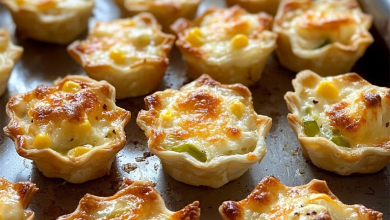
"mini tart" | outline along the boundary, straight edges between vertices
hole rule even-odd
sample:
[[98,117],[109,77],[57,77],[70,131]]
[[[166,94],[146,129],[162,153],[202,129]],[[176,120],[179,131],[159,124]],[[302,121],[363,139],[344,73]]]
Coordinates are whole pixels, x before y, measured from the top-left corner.
[[57,220],[71,220],[76,219],[89,220],[118,219],[122,219],[141,220],[145,219],[172,220],[198,220],[200,217],[199,201],[196,201],[188,205],[179,211],[173,212],[167,209],[163,200],[155,189],[150,181],[133,181],[127,178],[124,178],[123,183],[118,192],[109,197],[98,197],[93,195],[87,194],[81,199],[77,208],[73,213],[59,217]]
[[3,95],[7,87],[7,84],[13,68],[15,63],[19,60],[22,55],[23,51],[23,47],[16,46],[12,43],[10,34],[9,34],[8,30],[4,29],[0,29],[0,96]]
[[278,220],[282,219],[297,220],[328,220],[337,219],[360,220],[382,220],[383,213],[369,209],[364,206],[359,204],[351,205],[344,205],[330,190],[325,181],[314,179],[305,185],[294,187],[289,187],[282,184],[279,180],[274,177],[268,176],[263,179],[246,199],[239,201],[225,201],[219,208],[219,212],[224,220],[244,220],[257,219]]
[[239,83],[248,86],[253,84],[259,80],[269,55],[276,47],[276,43],[277,35],[268,30],[272,22],[272,17],[264,13],[254,14],[250,14],[238,6],[235,6],[227,9],[217,8],[210,8],[193,22],[183,19],[178,20],[170,27],[177,33],[178,37],[176,44],[183,54],[183,58],[187,66],[187,72],[190,77],[195,79],[205,73],[209,75],[219,82],[228,84]]
[[136,123],[144,130],[147,137],[150,151],[159,157],[164,168],[172,177],[179,181],[192,185],[203,185],[217,188],[241,176],[253,164],[262,160],[266,153],[266,145],[264,140],[272,124],[271,120],[268,116],[257,115],[253,108],[251,93],[246,87],[240,84],[230,85],[223,85],[214,80],[205,74],[191,83],[184,86],[179,90],[168,89],[164,91],[155,93],[146,97],[145,101],[148,111],[140,110]]
[[34,220],[35,214],[31,210],[26,210],[34,195],[38,189],[35,184],[28,182],[22,182],[12,183],[1,177],[0,178],[0,219],[9,220],[7,219],[18,220]]
[[24,37],[51,43],[63,44],[67,44],[74,40],[78,36],[87,28],[90,15],[94,6],[94,0],[0,0],[10,11],[19,33]]
[[116,98],[120,99],[148,94],[156,90],[166,71],[169,61],[169,53],[173,45],[174,36],[162,33],[161,27],[150,13],[142,13],[132,18],[103,22],[97,22],[86,40],[82,41],[76,41],[68,47],[68,51],[73,58],[82,66],[90,77],[97,80],[106,80],[116,88],[117,94]]
[[367,47],[373,42],[373,38],[368,31],[372,23],[372,17],[362,12],[358,4],[355,0],[318,0],[314,1],[308,0],[286,0],[281,3],[274,21],[273,31],[279,35],[277,53],[279,60],[283,66],[297,73],[302,70],[309,69],[323,76],[337,75],[349,72],[357,60],[364,54]]
[[374,173],[386,166],[390,161],[390,88],[373,86],[355,73],[350,73],[333,77],[321,77],[310,71],[301,71],[292,82],[295,92],[287,92],[285,98],[288,108],[293,113],[288,115],[288,121],[301,143],[304,155],[311,160],[313,164],[323,169],[343,175],[347,175],[355,173]]
[[148,12],[152,14],[158,21],[162,26],[165,33],[170,31],[169,27],[178,19],[184,17],[182,18],[192,19],[195,17],[197,10],[201,0],[115,0],[118,5],[124,10],[127,15],[133,16],[142,12]]
[[240,6],[246,10],[251,13],[257,13],[262,11],[272,15],[275,15],[277,11],[279,4],[281,0],[225,0],[228,6],[240,5]]
[[55,81],[53,86],[47,86],[43,85],[30,92],[18,95],[10,99],[6,107],[7,114],[11,119],[10,123],[4,129],[5,134],[15,142],[16,151],[21,156],[35,161],[37,167],[45,176],[62,178],[72,183],[80,183],[103,176],[108,173],[117,152],[124,147],[126,141],[124,126],[130,121],[130,112],[115,106],[115,89],[105,81],[98,82],[83,76],[69,76],[63,79]]

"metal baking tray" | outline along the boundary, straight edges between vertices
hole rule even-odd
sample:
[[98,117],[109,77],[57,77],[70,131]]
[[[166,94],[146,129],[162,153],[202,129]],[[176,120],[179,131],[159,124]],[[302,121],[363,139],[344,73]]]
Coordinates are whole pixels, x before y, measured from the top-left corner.
[[[190,186],[175,180],[165,173],[158,158],[149,153],[145,135],[135,122],[139,110],[144,108],[143,97],[133,98],[117,101],[118,105],[132,112],[132,119],[126,128],[127,144],[117,155],[109,175],[81,184],[71,184],[61,179],[47,178],[40,173],[32,161],[20,157],[16,152],[12,141],[0,131],[0,176],[12,181],[30,181],[36,183],[39,188],[29,207],[36,215],[36,219],[52,219],[74,211],[81,197],[88,193],[100,196],[112,196],[121,184],[123,176],[136,180],[147,179],[156,184],[157,191],[161,194],[169,209],[175,211],[196,200],[200,201],[202,211],[201,219],[220,219],[218,208],[225,200],[243,200],[264,176],[272,175],[280,179],[285,185],[294,186],[305,184],[314,178],[326,180],[331,190],[346,204],[361,204],[384,213],[384,219],[390,219],[390,165],[375,174],[365,175],[340,176],[320,169],[305,161],[296,137],[288,125],[286,117],[288,111],[283,96],[288,91],[292,91],[291,81],[296,75],[280,66],[274,53],[268,60],[261,80],[255,85],[250,87],[253,97],[254,106],[257,113],[272,117],[273,125],[266,139],[268,152],[262,162],[254,165],[241,177],[218,189]],[[9,82],[7,92],[1,97],[0,116],[0,127],[6,126],[9,120],[5,112],[5,106],[11,96],[29,91],[42,84],[52,84],[52,80],[71,74],[85,74],[84,70],[65,52],[67,47],[20,39],[14,36],[14,41],[25,49],[22,59],[16,65]],[[373,14],[375,18],[374,26],[371,31],[375,39],[375,43],[369,47],[363,58],[358,61],[353,70],[373,84],[390,87],[389,52],[389,18],[390,0],[361,0],[361,4],[366,11]],[[178,88],[190,81],[186,76],[180,52],[175,47],[171,52],[169,68],[158,90]],[[90,24],[98,20],[111,20],[120,17],[120,12],[112,0],[96,0],[96,5]],[[0,26],[14,32],[15,28],[9,13],[0,4]],[[224,0],[204,0],[199,9],[199,14],[211,6],[225,6]]]

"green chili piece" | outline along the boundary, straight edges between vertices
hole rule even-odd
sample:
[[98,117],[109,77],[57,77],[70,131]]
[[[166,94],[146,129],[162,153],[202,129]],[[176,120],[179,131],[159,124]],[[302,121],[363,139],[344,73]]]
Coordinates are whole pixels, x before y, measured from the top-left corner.
[[339,146],[346,147],[350,147],[350,143],[342,138],[343,137],[336,135],[338,136],[333,136],[331,139],[332,142]]
[[320,131],[316,121],[314,120],[306,120],[308,121],[303,121],[304,131],[305,129],[305,134],[309,137],[313,137],[317,134],[320,132],[318,131]]
[[201,151],[196,147],[192,144],[183,144],[178,146],[170,148],[170,150],[181,153],[184,152],[188,153],[189,154],[193,157],[199,161],[204,162],[208,161],[207,160],[207,154]]

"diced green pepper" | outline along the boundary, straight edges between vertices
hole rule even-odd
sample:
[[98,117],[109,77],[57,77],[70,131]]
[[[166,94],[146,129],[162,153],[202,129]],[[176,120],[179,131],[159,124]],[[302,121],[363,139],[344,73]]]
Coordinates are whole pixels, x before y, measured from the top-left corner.
[[332,142],[339,146],[346,147],[350,147],[350,143],[344,139],[340,136],[336,135],[338,136],[333,136],[331,139]]
[[303,121],[304,130],[306,135],[309,137],[313,137],[317,134],[318,134],[320,130],[318,125],[316,124],[318,123],[314,120],[306,120],[308,121]]
[[188,153],[189,154],[193,157],[199,161],[204,162],[208,161],[207,160],[207,156],[206,153],[201,151],[196,147],[192,144],[183,144],[178,146],[170,148],[170,150],[181,153],[184,152]]

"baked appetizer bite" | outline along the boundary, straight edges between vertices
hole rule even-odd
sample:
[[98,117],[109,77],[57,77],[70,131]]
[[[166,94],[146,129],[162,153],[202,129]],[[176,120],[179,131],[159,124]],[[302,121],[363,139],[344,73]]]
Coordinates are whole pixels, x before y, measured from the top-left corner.
[[173,45],[174,35],[165,34],[161,32],[161,27],[150,13],[142,13],[132,18],[103,22],[97,22],[86,40],[82,41],[76,41],[68,47],[68,51],[73,58],[82,66],[90,77],[97,80],[106,80],[116,88],[116,98],[120,99],[148,94],[156,90],[166,71],[169,61],[169,53]]
[[253,107],[251,93],[246,87],[240,84],[228,85],[223,85],[214,80],[206,74],[191,83],[184,86],[179,90],[168,89],[164,91],[158,92],[144,98],[148,111],[140,110],[137,119],[137,124],[144,130],[147,137],[150,151],[160,158],[162,164],[167,173],[177,180],[195,186],[202,185],[217,188],[241,176],[253,164],[262,160],[266,153],[266,145],[264,140],[272,124],[271,118],[256,114]]
[[347,175],[355,173],[374,173],[386,166],[390,161],[390,88],[373,86],[355,73],[323,78],[311,71],[301,71],[292,82],[295,92],[286,92],[285,98],[288,108],[293,113],[288,115],[288,121],[300,141],[304,155],[315,165],[323,169],[343,175]]
[[81,199],[77,208],[73,213],[59,217],[57,220],[71,220],[75,219],[86,220],[121,219],[142,220],[146,219],[173,220],[198,220],[200,217],[200,210],[198,201],[193,202],[177,212],[173,212],[167,209],[163,200],[155,189],[150,181],[133,181],[127,178],[123,178],[123,183],[118,192],[109,197],[100,197],[88,194],[87,194]]
[[309,69],[323,76],[343,74],[350,71],[357,60],[364,54],[367,47],[373,42],[373,38],[368,31],[372,23],[372,16],[363,13],[360,8],[356,0],[318,0],[314,1],[310,0],[286,0],[281,3],[274,21],[273,30],[279,36],[277,41],[278,45],[277,53],[280,63],[287,68],[295,72]]
[[104,81],[99,82],[83,76],[68,76],[54,82],[54,86],[40,85],[34,90],[24,94],[20,94],[10,99],[6,107],[7,115],[12,119],[4,129],[5,134],[15,142],[16,151],[21,156],[33,160],[38,168],[45,176],[62,178],[71,183],[80,183],[100,177],[108,173],[117,152],[124,147],[126,141],[124,126],[130,121],[130,112],[115,106],[115,90],[111,85]]
[[10,34],[8,30],[4,29],[0,29],[0,96],[3,95],[7,87],[7,84],[12,71],[15,64],[20,58],[23,52],[23,48],[18,46],[16,46],[12,43]]
[[275,15],[277,11],[279,4],[281,0],[225,0],[228,6],[240,5],[240,6],[246,10],[251,13],[257,13],[262,11],[272,15]]
[[38,189],[35,184],[28,182],[22,182],[12,183],[1,177],[0,178],[0,219],[5,220],[34,220],[35,215],[33,211],[26,210],[28,206],[34,195]]
[[201,0],[115,0],[118,5],[124,10],[127,15],[133,16],[142,12],[148,12],[152,14],[158,21],[162,26],[165,33],[170,31],[169,27],[178,19],[184,17],[182,18],[192,19],[195,17],[197,10]]
[[281,219],[302,220],[329,220],[333,219],[364,220],[382,220],[382,213],[367,208],[361,204],[349,205],[343,204],[329,189],[325,181],[314,179],[305,185],[293,187],[289,187],[282,184],[279,180],[272,176],[268,176],[263,179],[256,187],[248,197],[240,201],[225,201],[219,208],[219,212],[224,220],[243,220],[258,219],[277,220]]
[[17,31],[24,37],[51,43],[63,44],[67,44],[74,40],[78,36],[87,28],[90,15],[94,6],[94,0],[0,0],[10,11],[14,21],[17,27]]
[[250,14],[238,6],[235,6],[227,9],[217,8],[210,8],[193,22],[181,18],[170,27],[179,35],[176,44],[182,53],[187,67],[187,72],[190,77],[195,79],[205,73],[209,75],[219,82],[228,84],[239,83],[248,86],[253,84],[259,80],[269,55],[276,47],[276,34],[268,30],[272,22],[272,17],[264,13],[254,14]]

